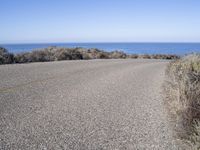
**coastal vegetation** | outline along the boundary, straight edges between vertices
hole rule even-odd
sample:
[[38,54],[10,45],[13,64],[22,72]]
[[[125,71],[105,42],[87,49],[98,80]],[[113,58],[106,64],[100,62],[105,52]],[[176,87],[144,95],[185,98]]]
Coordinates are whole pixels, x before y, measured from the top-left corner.
[[148,59],[175,59],[180,58],[176,55],[166,55],[162,54],[152,55],[142,54],[144,55],[132,54],[127,54],[121,51],[116,51],[108,52],[101,50],[93,48],[92,49],[80,48],[79,47],[75,48],[68,48],[54,47],[50,47],[42,49],[35,50],[28,52],[24,52],[16,54],[9,53],[5,48],[0,48],[0,64],[24,63],[37,62],[57,61],[64,60],[77,60],[98,59],[121,59],[132,58],[137,59],[135,58]]
[[10,53],[4,48],[0,47],[0,64],[9,64],[14,62],[14,55]]
[[176,138],[181,140],[188,145],[194,149],[200,149],[200,54],[192,54],[184,57],[175,61],[171,62],[166,71],[167,79],[165,86],[166,96],[167,100],[165,101],[167,106],[170,118],[176,134]]

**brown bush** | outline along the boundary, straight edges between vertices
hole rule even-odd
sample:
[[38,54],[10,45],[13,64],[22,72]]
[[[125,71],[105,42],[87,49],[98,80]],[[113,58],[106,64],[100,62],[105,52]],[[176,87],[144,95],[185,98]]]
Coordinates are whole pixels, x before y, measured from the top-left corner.
[[192,146],[192,149],[199,149],[200,147],[200,54],[195,54],[197,55],[189,55],[176,61],[172,62],[171,63],[168,68],[167,71],[166,76],[167,74],[167,80],[165,86],[166,95],[167,97],[166,102],[169,112],[170,115],[173,122],[174,130],[176,131],[176,135],[188,143]]
[[88,55],[90,59],[108,59],[109,57],[109,53],[98,49],[89,49],[87,50],[86,51],[86,52]]
[[93,48],[91,49],[79,48],[81,47],[73,48],[67,48],[51,47],[47,47],[49,48],[40,49],[29,52],[21,53],[14,55],[10,53],[8,53],[6,49],[2,48],[0,48],[0,64],[11,63],[20,63],[39,62],[54,61],[65,60],[69,60],[88,59],[118,59],[133,58],[137,58],[152,59],[150,58],[159,59],[174,59],[178,57],[175,55],[140,55],[134,54],[128,55],[122,51],[118,51],[108,52],[101,50]]
[[54,60],[74,60],[83,59],[83,57],[81,53],[79,51],[75,49],[71,49],[67,48],[66,49],[64,48],[60,48],[62,49],[57,49],[59,50],[55,51],[54,56]]
[[139,55],[135,54],[132,54],[127,57],[134,59],[140,58],[139,57]]
[[112,51],[114,52],[110,52],[109,57],[113,59],[123,59],[127,58],[127,54],[121,51]]
[[145,54],[143,55],[139,55],[138,59],[139,58],[146,59],[151,59],[151,55]]

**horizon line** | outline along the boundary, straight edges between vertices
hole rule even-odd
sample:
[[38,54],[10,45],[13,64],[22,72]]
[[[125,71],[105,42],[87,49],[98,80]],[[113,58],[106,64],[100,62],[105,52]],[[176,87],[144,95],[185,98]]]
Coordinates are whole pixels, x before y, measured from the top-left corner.
[[107,42],[99,41],[97,42],[20,42],[20,43],[18,42],[14,43],[16,42],[10,43],[11,42],[0,43],[0,45],[19,45],[24,44],[24,45],[28,44],[26,45],[33,44],[103,44],[116,43],[114,44],[119,43],[128,43],[126,44],[133,43],[176,43],[174,44],[178,43],[177,44],[181,43],[179,44],[184,43],[182,44],[187,43],[195,43],[193,44],[198,43],[196,44],[200,43],[200,41],[196,42],[186,41],[187,42],[183,41],[141,41],[137,42],[139,41],[127,42],[128,41],[124,42],[123,41],[117,42],[117,41],[115,42],[111,41],[113,42],[105,41]]

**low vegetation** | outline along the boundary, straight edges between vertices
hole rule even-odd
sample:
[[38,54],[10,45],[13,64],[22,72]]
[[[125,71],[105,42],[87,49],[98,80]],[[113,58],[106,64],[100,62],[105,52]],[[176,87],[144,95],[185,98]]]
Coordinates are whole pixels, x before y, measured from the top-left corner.
[[182,140],[193,149],[200,149],[200,54],[191,54],[173,62],[172,61],[167,70],[167,79],[165,88],[167,95],[167,99],[166,103],[169,111],[169,113],[177,138]]
[[150,59],[176,59],[179,57],[175,55],[141,55],[133,54],[129,55],[121,51],[119,51],[107,52],[102,50],[96,49],[75,48],[65,48],[53,47],[49,47],[47,48],[31,51],[32,52],[27,52],[16,54],[15,55],[10,53],[4,48],[0,48],[0,64],[19,63],[41,62],[53,61],[68,60],[78,60],[85,59],[83,60],[92,59],[121,59],[132,58],[137,59],[135,58]]
[[14,55],[10,53],[4,48],[0,47],[0,64],[8,64],[13,63],[14,59]]

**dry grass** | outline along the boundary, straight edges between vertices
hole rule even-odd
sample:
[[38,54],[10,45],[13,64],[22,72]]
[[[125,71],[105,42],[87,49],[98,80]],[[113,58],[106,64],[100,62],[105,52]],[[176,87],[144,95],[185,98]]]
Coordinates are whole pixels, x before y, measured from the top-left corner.
[[176,61],[173,62],[172,61],[167,70],[167,79],[165,88],[167,95],[167,99],[166,103],[172,120],[172,124],[174,128],[177,137],[192,147],[192,149],[200,149],[200,54],[193,54],[184,57]]

